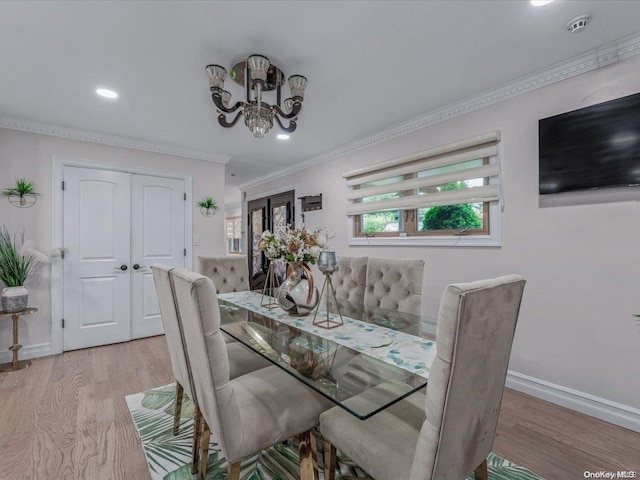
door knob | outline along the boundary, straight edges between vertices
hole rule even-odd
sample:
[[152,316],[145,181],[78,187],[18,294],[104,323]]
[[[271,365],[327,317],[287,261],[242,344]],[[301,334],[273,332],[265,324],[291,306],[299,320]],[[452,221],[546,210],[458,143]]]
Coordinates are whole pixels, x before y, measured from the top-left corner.
[[125,271],[128,269],[127,265],[124,264],[120,266],[120,270]]
[[144,265],[140,265],[136,263],[136,264],[133,265],[133,269],[136,270],[137,270],[141,268],[145,268],[145,266]]

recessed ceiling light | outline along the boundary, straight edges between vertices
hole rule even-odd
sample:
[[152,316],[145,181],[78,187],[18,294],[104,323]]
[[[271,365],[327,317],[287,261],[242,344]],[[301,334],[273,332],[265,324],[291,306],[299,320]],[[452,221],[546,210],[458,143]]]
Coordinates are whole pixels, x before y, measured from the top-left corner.
[[543,6],[553,2],[555,0],[530,0],[531,5],[536,6]]
[[277,139],[282,140],[288,140],[290,137],[290,135],[286,134],[278,134],[277,137]]
[[97,94],[106,98],[113,99],[118,98],[118,94],[114,91],[107,89],[100,88],[96,90]]

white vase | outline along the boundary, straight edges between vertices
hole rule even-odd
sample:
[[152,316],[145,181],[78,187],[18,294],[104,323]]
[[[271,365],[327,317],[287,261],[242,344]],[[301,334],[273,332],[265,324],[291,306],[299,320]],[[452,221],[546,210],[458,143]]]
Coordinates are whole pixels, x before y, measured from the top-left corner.
[[0,300],[3,311],[7,313],[13,313],[22,311],[26,309],[28,302],[28,291],[26,287],[22,286],[16,287],[7,287],[3,288],[0,294]]

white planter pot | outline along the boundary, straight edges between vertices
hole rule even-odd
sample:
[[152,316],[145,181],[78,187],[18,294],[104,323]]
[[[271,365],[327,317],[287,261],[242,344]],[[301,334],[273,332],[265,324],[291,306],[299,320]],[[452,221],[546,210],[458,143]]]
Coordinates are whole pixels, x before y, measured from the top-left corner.
[[3,288],[0,294],[0,299],[2,310],[8,313],[13,313],[22,311],[26,309],[28,302],[28,291],[26,287],[22,286],[10,287]]

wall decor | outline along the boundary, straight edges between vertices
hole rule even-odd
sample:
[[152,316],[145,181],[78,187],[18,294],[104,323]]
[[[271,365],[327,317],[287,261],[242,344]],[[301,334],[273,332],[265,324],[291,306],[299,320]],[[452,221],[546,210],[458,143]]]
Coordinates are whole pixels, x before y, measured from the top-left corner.
[[215,200],[211,196],[207,196],[196,203],[197,206],[200,207],[200,211],[203,216],[208,218],[213,216],[219,208]]
[[317,210],[322,210],[322,195],[321,193],[317,195],[313,195],[298,197],[301,201],[301,208],[302,212],[312,211]]
[[36,191],[34,183],[24,178],[17,178],[15,186],[5,189],[2,193],[7,196],[10,203],[15,206],[21,208],[28,208],[34,205],[37,200],[37,196],[41,194]]

